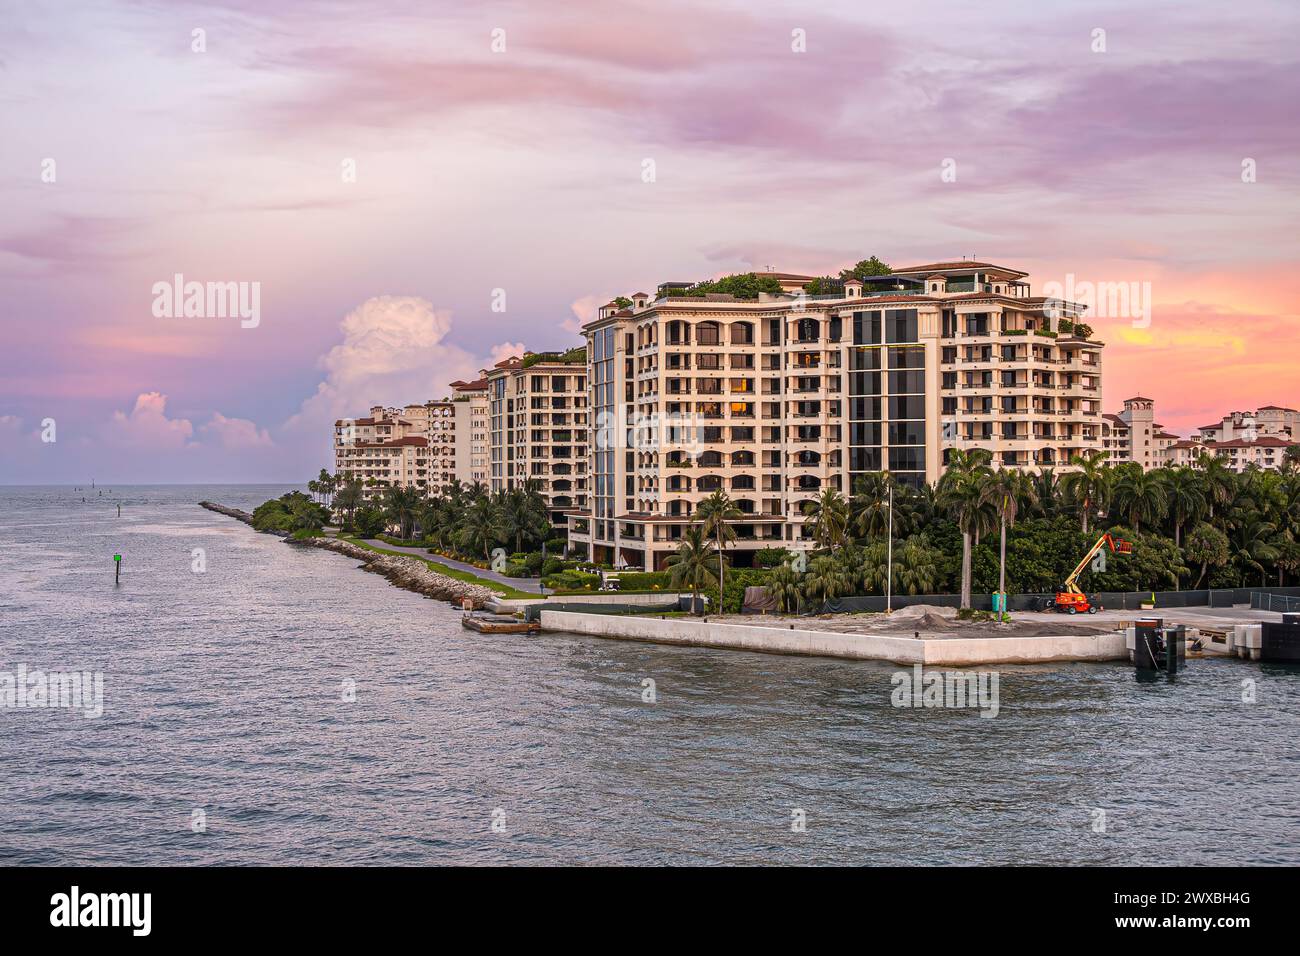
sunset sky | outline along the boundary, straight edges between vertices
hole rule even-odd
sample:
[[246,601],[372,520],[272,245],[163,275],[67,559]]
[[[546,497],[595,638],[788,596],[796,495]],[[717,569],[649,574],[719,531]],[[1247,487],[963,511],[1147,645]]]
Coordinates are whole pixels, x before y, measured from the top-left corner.
[[[1106,411],[1137,393],[1155,398],[1159,422],[1180,435],[1231,410],[1300,403],[1300,215],[1300,5],[1289,2],[1045,3],[831,3],[523,2],[72,2],[39,5],[0,0],[0,483],[302,480],[331,463],[328,422],[369,407],[444,397],[447,384],[508,353],[576,345],[578,325],[611,296],[738,271],[834,272],[872,254],[899,266],[970,256],[1027,270],[1037,292],[1048,281],[1151,283],[1150,327],[1124,317],[1090,319],[1104,343]],[[152,287],[180,272],[189,281],[260,282],[260,325],[242,329],[237,318],[155,318]],[[55,421],[57,441],[40,441],[44,419]],[[492,312],[493,290],[505,290],[506,312]],[[956,182],[941,179],[945,159],[955,161]]]

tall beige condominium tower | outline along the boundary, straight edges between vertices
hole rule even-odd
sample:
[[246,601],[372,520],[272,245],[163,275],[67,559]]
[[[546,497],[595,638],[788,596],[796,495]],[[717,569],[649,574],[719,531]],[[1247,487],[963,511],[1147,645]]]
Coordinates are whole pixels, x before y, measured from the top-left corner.
[[811,547],[803,509],[827,487],[848,494],[859,475],[884,470],[912,486],[936,481],[952,449],[988,448],[998,466],[1025,468],[1066,465],[1075,452],[1100,448],[1101,344],[1074,333],[1079,307],[1032,296],[1023,272],[982,262],[960,261],[909,267],[884,276],[850,280],[830,294],[806,295],[802,288],[812,277],[773,272],[784,291],[741,300],[727,295],[682,295],[687,283],[664,283],[657,295],[635,294],[627,307],[607,303],[585,327],[592,420],[590,508],[575,511],[568,531],[571,547],[617,567],[662,568],[692,520],[700,501],[719,488],[727,491],[743,515],[732,523],[738,539],[728,552],[741,567],[764,547]]
[[456,445],[455,472],[458,479],[465,485],[481,484],[487,487],[489,479],[490,439],[489,406],[487,372],[482,371],[479,379],[470,382],[456,381],[451,383],[452,399],[456,409]]
[[588,509],[588,415],[587,364],[582,346],[565,352],[531,353],[508,359],[487,371],[489,454],[489,487],[495,492],[518,488],[531,480],[546,500],[549,520],[556,528],[566,528],[570,513]]

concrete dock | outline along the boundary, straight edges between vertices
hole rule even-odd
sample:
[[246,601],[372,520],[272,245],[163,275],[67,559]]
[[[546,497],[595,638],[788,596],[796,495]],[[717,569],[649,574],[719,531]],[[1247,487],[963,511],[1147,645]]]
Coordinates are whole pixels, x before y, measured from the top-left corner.
[[725,623],[692,619],[607,615],[541,610],[542,631],[559,631],[609,638],[676,645],[732,649],[767,653],[957,666],[1008,663],[1128,660],[1124,632],[1026,637],[925,638],[861,633],[854,634],[790,627]]

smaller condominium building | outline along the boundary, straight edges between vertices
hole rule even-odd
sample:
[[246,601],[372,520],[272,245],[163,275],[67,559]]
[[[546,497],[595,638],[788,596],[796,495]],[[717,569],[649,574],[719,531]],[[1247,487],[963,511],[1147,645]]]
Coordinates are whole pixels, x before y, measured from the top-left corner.
[[1179,442],[1179,437],[1169,433],[1154,420],[1154,399],[1138,396],[1124,401],[1123,411],[1117,415],[1104,415],[1101,429],[1103,446],[1110,464],[1137,462],[1145,471],[1170,464],[1172,447]]
[[1218,423],[1201,426],[1198,430],[1199,440],[1206,442],[1224,442],[1236,440],[1251,442],[1264,437],[1300,440],[1300,412],[1291,408],[1269,405],[1254,411],[1235,411],[1225,415]]
[[464,483],[488,485],[490,474],[490,433],[488,381],[484,370],[480,378],[470,382],[456,381],[451,383],[453,394],[452,401],[457,404],[456,477]]
[[339,419],[334,426],[334,473],[363,482],[368,498],[388,487],[416,488],[430,495],[442,494],[457,479],[465,480],[464,469],[468,469],[469,407],[467,403],[442,400],[396,407],[373,406],[368,416],[356,419]]
[[1117,415],[1107,415],[1103,432],[1110,463],[1137,461],[1146,469],[1161,467],[1197,467],[1203,455],[1213,455],[1222,459],[1233,470],[1240,473],[1252,467],[1275,470],[1283,466],[1288,448],[1300,444],[1300,414],[1292,409],[1268,405],[1255,412],[1231,412],[1219,422],[1199,427],[1195,436],[1185,439],[1166,433],[1154,420],[1153,400],[1137,396],[1124,402],[1124,411]]
[[565,352],[529,353],[500,362],[485,373],[488,408],[488,483],[491,491],[500,492],[522,487],[532,480],[547,502],[548,517],[553,527],[565,528],[570,513],[588,509],[588,408],[586,351],[581,347]]

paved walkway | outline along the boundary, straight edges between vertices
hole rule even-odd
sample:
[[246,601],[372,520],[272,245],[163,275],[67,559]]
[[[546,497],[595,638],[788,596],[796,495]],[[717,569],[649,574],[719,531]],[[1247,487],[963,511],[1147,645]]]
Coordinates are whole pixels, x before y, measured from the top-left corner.
[[359,539],[368,545],[381,549],[412,555],[472,574],[478,577],[508,586],[517,590],[539,594],[543,593],[538,579],[512,578],[489,570],[485,570],[466,563],[439,555],[428,553],[427,549],[395,545],[376,539]]

